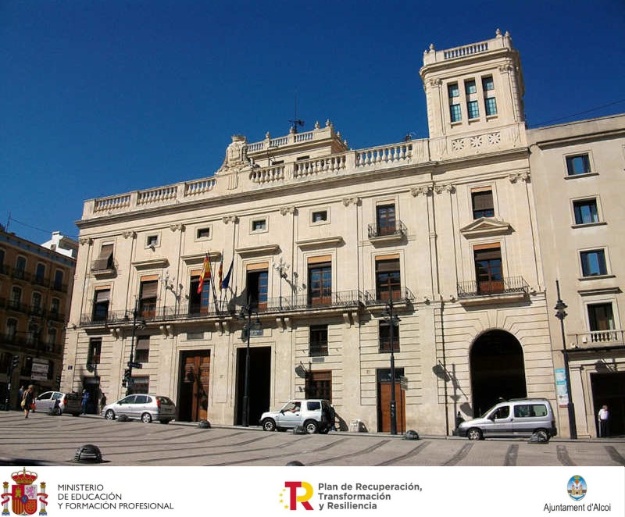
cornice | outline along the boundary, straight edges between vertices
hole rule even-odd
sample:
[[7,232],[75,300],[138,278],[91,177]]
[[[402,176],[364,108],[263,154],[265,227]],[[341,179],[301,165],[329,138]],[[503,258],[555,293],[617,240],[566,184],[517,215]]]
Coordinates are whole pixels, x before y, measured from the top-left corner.
[[297,241],[296,244],[299,248],[303,250],[312,249],[319,249],[331,247],[337,247],[344,243],[343,237],[339,236],[334,236],[332,237],[320,238]]
[[254,256],[273,255],[279,252],[280,248],[278,244],[269,244],[271,245],[256,246],[252,247],[240,248],[236,248],[235,251],[238,254],[243,258],[253,257]]

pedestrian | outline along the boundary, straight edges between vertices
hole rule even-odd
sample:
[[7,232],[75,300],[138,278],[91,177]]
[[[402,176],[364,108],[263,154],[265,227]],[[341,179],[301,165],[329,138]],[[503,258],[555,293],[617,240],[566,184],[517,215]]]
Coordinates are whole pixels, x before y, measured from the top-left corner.
[[25,418],[28,418],[34,401],[34,386],[30,384],[24,392],[22,397],[21,406],[24,411]]
[[106,406],[107,400],[105,393],[102,393],[100,401],[100,410],[101,410]]
[[25,390],[25,386],[23,385],[21,385],[18,391],[18,401],[17,403],[20,407],[17,408],[20,409],[21,409],[21,400],[22,402]]
[[82,393],[82,399],[81,403],[82,409],[82,414],[85,415],[87,411],[87,406],[89,399],[89,393],[85,388]]
[[600,409],[598,413],[599,435],[600,437],[605,438],[609,436],[609,413],[607,405],[603,405],[601,409]]

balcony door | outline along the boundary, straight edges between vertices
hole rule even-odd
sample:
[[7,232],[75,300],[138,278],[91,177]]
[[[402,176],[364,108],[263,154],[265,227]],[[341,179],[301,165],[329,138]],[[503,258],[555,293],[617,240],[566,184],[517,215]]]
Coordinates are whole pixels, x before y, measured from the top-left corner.
[[332,289],[332,271],[330,262],[321,262],[317,263],[309,264],[308,278],[309,290],[308,289],[309,296],[308,303],[311,305],[326,305],[331,303]]
[[386,205],[379,205],[376,209],[376,221],[378,229],[378,236],[391,235],[395,233],[396,229],[396,213],[394,204],[388,204]]
[[500,245],[489,245],[486,247],[474,247],[474,259],[476,271],[477,292],[481,294],[490,294],[503,292],[504,288],[502,269],[502,262]]

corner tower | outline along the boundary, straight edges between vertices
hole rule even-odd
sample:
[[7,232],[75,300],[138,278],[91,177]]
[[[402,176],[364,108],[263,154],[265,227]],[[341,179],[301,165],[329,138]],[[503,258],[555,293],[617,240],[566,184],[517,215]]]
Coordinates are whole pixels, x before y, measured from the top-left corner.
[[498,29],[494,39],[445,50],[437,51],[432,44],[424,53],[423,64],[420,73],[425,89],[428,114],[429,135],[431,139],[454,137],[460,135],[479,134],[489,131],[510,128],[509,137],[518,139],[523,133],[524,119],[523,99],[524,87],[518,52],[512,46],[512,40],[507,31],[503,36]]

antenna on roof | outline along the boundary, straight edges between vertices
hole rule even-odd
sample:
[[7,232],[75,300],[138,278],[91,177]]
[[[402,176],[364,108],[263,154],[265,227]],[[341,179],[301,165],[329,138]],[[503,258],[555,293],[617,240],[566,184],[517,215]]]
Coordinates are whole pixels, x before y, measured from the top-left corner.
[[297,91],[295,95],[294,112],[294,119],[288,121],[292,124],[291,125],[290,129],[291,133],[297,133],[298,131],[298,126],[303,127],[305,123],[303,120],[297,118]]

